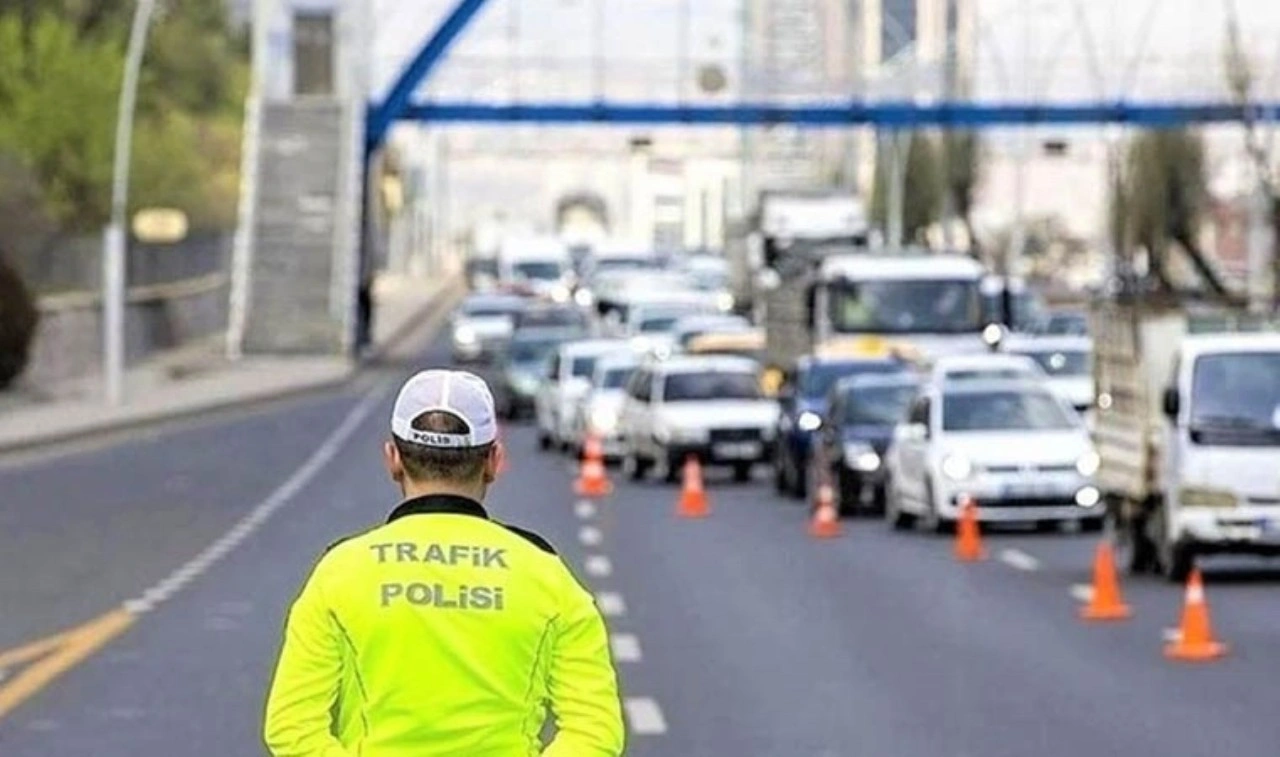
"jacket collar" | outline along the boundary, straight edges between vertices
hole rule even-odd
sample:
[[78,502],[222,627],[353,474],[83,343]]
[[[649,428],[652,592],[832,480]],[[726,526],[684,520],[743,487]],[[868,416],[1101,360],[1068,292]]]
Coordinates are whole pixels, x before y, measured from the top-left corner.
[[387,520],[387,524],[409,515],[430,514],[451,514],[466,515],[489,520],[489,514],[479,502],[463,496],[444,494],[436,494],[418,497],[404,501],[391,512]]

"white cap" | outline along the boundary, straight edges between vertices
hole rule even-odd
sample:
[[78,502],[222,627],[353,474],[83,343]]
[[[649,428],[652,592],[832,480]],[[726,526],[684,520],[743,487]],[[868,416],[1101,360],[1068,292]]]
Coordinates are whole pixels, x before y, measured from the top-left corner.
[[[428,370],[416,374],[403,385],[394,406],[391,425],[394,436],[406,442],[437,448],[457,448],[480,447],[494,442],[497,437],[497,426],[494,402],[491,391],[483,379],[469,372],[442,370]],[[450,413],[460,419],[468,428],[467,433],[448,433],[414,429],[412,423],[420,416],[434,412]]]

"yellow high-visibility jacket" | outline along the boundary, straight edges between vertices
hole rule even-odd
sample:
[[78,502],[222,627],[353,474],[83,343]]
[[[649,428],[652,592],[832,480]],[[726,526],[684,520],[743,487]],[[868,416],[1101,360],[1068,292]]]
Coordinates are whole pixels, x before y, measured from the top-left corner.
[[[480,504],[466,498],[436,495],[403,502],[383,526],[333,545],[320,560],[289,613],[281,655],[267,701],[264,734],[269,751],[277,757],[612,757],[623,753],[624,731],[618,687],[604,622],[591,597],[547,543],[537,535],[492,521]],[[549,706],[556,728],[554,739],[544,749],[540,736]]]

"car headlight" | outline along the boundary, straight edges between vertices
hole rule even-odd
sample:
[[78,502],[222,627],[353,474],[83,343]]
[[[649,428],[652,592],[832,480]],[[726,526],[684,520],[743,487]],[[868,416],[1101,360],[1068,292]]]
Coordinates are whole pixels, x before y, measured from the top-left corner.
[[569,287],[563,284],[558,284],[553,287],[551,291],[552,300],[558,303],[567,303],[571,296]]
[[717,305],[720,310],[726,312],[731,311],[735,305],[735,300],[732,294],[725,292],[717,295]]
[[454,338],[455,342],[461,345],[467,345],[474,344],[477,340],[477,334],[471,327],[465,326],[460,326],[454,330]]
[[800,430],[806,432],[812,432],[818,430],[822,424],[822,419],[818,414],[808,411],[804,411],[799,417],[797,421],[797,425]]
[[1238,505],[1238,498],[1232,491],[1204,487],[1188,486],[1180,489],[1178,499],[1180,505],[1190,507],[1232,508]]
[[1078,459],[1075,466],[1078,473],[1082,476],[1087,477],[1091,477],[1097,473],[1100,467],[1101,459],[1097,452],[1093,451],[1087,452]]
[[862,472],[873,472],[879,469],[882,463],[881,457],[870,445],[864,442],[848,442],[843,445],[843,452],[846,464],[849,468]]
[[1101,500],[1101,492],[1095,486],[1086,486],[1077,491],[1074,498],[1075,503],[1079,506],[1084,507],[1092,507],[1097,505]]
[[516,374],[511,377],[511,384],[517,391],[523,394],[532,394],[537,391],[539,380],[537,377],[525,374]]
[[970,477],[973,472],[973,466],[970,460],[961,455],[953,454],[947,456],[942,462],[941,468],[943,473],[949,478],[956,481],[964,480]]
[[604,408],[596,408],[590,415],[591,426],[595,431],[603,433],[610,433],[615,429],[618,421],[618,415],[615,410]]
[[579,288],[574,295],[574,301],[580,306],[585,308],[590,307],[595,303],[595,299],[591,291],[584,288]]

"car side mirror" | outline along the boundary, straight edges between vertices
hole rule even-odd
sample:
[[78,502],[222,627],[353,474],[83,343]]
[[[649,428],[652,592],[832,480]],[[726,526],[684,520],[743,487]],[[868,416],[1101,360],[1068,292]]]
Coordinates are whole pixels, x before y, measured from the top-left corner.
[[1172,386],[1165,389],[1162,398],[1162,408],[1165,415],[1171,420],[1176,419],[1180,411],[1180,397],[1177,388]]

